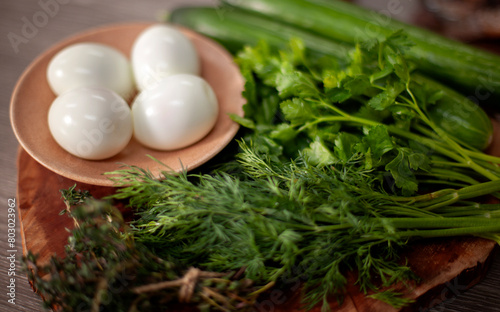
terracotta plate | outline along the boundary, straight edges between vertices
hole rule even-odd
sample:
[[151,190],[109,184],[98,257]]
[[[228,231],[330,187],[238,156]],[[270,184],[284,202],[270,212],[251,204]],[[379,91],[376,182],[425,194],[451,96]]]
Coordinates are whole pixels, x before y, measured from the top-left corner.
[[13,130],[23,148],[36,160],[49,169],[67,178],[94,185],[111,186],[112,182],[103,173],[116,170],[123,164],[139,166],[156,174],[166,169],[146,155],[152,156],[165,164],[172,170],[177,171],[193,169],[207,161],[221,151],[232,139],[238,130],[238,125],[228,117],[229,112],[243,116],[242,107],[245,101],[241,94],[244,86],[244,81],[237,66],[233,63],[231,55],[221,46],[210,39],[182,27],[181,31],[191,39],[200,55],[202,67],[202,75],[214,89],[219,102],[220,109],[216,125],[205,138],[191,146],[175,151],[163,152],[146,148],[133,139],[124,150],[114,157],[105,160],[95,161],[81,159],[68,153],[57,144],[49,132],[47,117],[49,108],[55,96],[50,89],[46,77],[46,69],[49,62],[54,55],[66,46],[79,42],[94,42],[106,44],[115,47],[129,57],[131,47],[137,35],[152,23],[131,23],[102,27],[76,35],[54,46],[37,58],[22,75],[15,88],[11,102],[10,113]]

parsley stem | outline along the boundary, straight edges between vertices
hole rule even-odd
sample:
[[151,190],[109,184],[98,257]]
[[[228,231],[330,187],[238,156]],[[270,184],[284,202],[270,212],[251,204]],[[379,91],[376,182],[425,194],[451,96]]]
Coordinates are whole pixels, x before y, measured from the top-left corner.
[[[470,147],[467,147],[469,148],[464,150],[464,153],[472,158],[489,162],[490,162],[496,165],[492,168],[496,170],[500,169],[500,167],[496,164],[500,164],[500,157],[495,156],[487,154],[477,151]],[[412,126],[420,132],[424,134],[437,140],[441,140],[439,136],[435,133],[419,124],[416,124]],[[465,145],[465,143],[461,142],[460,143],[460,144]]]
[[[389,132],[417,142],[433,149],[443,155],[455,160],[460,163],[469,167],[490,180],[495,180],[500,179],[498,175],[473,161],[465,154],[460,155],[444,145],[437,141],[391,125],[386,125]],[[300,127],[297,131],[300,132],[314,125],[325,122],[350,122],[363,125],[372,126],[383,125],[383,124],[375,121],[348,115],[337,109],[337,110],[345,115],[340,116],[329,116],[316,118],[315,120],[307,123]],[[459,149],[460,152],[464,150],[455,142],[448,138],[448,143]]]
[[348,115],[344,116],[334,116],[320,117],[312,121],[305,124],[296,131],[300,132],[314,125],[325,122],[352,122],[357,124],[361,124],[373,126],[378,125],[379,123],[372,121],[355,117],[353,116]]
[[500,180],[494,180],[492,181],[484,182],[480,184],[478,184],[467,186],[462,188],[457,191],[459,195],[462,199],[468,199],[481,196],[487,195],[496,192],[500,190]]
[[460,200],[468,199],[486,195],[494,193],[500,191],[500,180],[496,180],[468,186],[466,186],[458,190],[449,192],[443,196],[436,197],[423,205],[418,205],[423,209],[430,211],[443,206],[450,205]]
[[464,183],[471,184],[475,184],[479,183],[478,181],[474,179],[467,175],[460,173],[460,172],[449,169],[443,169],[434,167],[430,172],[426,172],[418,173],[419,176],[427,176],[431,177],[440,178],[449,182],[449,180],[459,181]]
[[409,87],[409,80],[406,85],[406,91],[410,96],[413,104],[413,108],[424,122],[434,130],[442,140],[444,140],[451,147],[456,151],[469,163],[473,162],[468,155],[464,152],[463,148],[444,131],[433,122],[427,116],[422,110],[418,104],[412,92]]
[[463,210],[451,212],[441,213],[439,214],[445,217],[461,217],[463,216],[468,218],[476,216],[481,217],[491,217],[492,213],[495,217],[499,217],[500,215],[500,211],[495,211],[493,212],[489,210],[482,210],[479,209],[475,210],[471,210],[473,211],[467,210]]
[[463,211],[465,212],[480,211],[480,210],[492,212],[500,212],[500,204],[482,204],[475,202],[464,202],[464,206],[452,206],[440,208],[441,209],[435,211],[441,213],[452,212]]
[[[445,156],[455,160],[462,164],[470,167],[485,177],[491,180],[495,180],[499,179],[499,176],[474,162],[466,154],[461,156],[447,148],[435,140],[424,137],[397,127],[389,125],[387,127],[389,132],[415,141],[433,149]],[[296,131],[300,132],[316,124],[326,122],[352,122],[358,124],[372,126],[382,125],[382,123],[358,117],[348,115],[346,116],[334,116],[320,117],[312,121],[305,124]]]
[[470,158],[466,159],[455,152],[452,151],[448,148],[446,148],[434,140],[404,130],[393,126],[388,126],[388,131],[398,135],[415,141],[433,149],[441,154],[457,161],[458,162],[468,166],[478,173],[491,180],[496,180],[500,178],[498,175],[470,160]]
[[348,114],[334,105],[332,105],[324,101],[322,100],[324,99],[320,99],[318,102],[323,106],[328,108],[332,110],[336,113],[340,115],[340,116],[347,117],[350,115]]
[[403,202],[414,203],[422,209],[431,210],[439,207],[445,204],[448,205],[456,202],[459,200],[464,200],[486,195],[500,191],[500,180],[495,180],[467,186],[466,186],[456,190],[454,189],[442,189],[434,192],[410,197],[398,196],[389,196],[387,197],[396,202]]
[[[416,141],[436,150],[442,154],[451,158],[466,166],[471,167],[477,172],[492,180],[498,179],[499,177],[471,160],[467,153],[455,142],[453,140],[449,139],[447,135],[431,122],[415,102],[407,100],[422,118],[424,122],[430,125],[439,134],[441,131],[441,137],[445,139],[445,141],[461,153],[461,156],[454,153],[444,144],[440,144],[440,142],[433,139],[427,138],[393,126],[388,126],[388,130],[393,133]],[[372,126],[381,125],[382,123],[349,115],[335,106],[320,100],[321,104],[333,110],[341,116],[330,116],[318,118],[311,122],[307,123],[297,130],[300,132],[316,124],[326,122],[353,122],[359,124]],[[417,101],[416,100],[408,87],[407,91],[410,95],[413,101]],[[500,161],[500,158],[494,157],[496,161]]]
[[423,179],[419,178],[419,183],[426,184],[431,184],[438,185],[440,184],[449,186],[462,187],[468,185],[466,184],[460,183],[447,180],[429,179]]
[[483,152],[478,152],[469,150],[465,150],[466,154],[476,159],[480,159],[485,161],[490,162],[495,164],[497,169],[500,169],[500,167],[496,164],[500,164],[500,157],[495,156],[482,153]]

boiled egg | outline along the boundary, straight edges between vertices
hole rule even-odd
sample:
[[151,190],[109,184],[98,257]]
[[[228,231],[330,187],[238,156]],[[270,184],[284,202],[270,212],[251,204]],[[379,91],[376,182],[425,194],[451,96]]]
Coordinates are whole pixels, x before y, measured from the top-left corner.
[[121,152],[131,139],[133,132],[130,108],[123,98],[113,91],[105,88],[93,87],[80,87],[64,92],[53,101],[49,109],[48,118],[49,130],[56,142],[66,151],[80,158],[92,160],[99,160],[111,157]]
[[207,135],[214,126],[218,115],[218,103],[215,93],[209,84],[201,77],[189,74],[179,74],[169,76],[160,81],[156,86],[143,91],[137,96],[132,105],[134,135],[137,140],[144,145],[151,148],[165,151],[179,149],[190,145],[200,140]]
[[102,44],[89,42],[70,45],[59,52],[51,59],[47,69],[47,76],[48,82],[51,88],[56,95],[60,95],[64,92],[75,88],[87,86],[100,86],[110,89],[126,99],[131,97],[135,88],[135,84],[131,67],[130,62],[124,54],[112,47]]
[[131,61],[137,87],[140,91],[154,87],[164,78],[174,74],[189,74],[198,75],[200,72],[200,64],[198,55],[196,50],[190,39],[179,30],[172,26],[165,24],[156,24],[145,29],[137,38],[134,42],[131,52]]

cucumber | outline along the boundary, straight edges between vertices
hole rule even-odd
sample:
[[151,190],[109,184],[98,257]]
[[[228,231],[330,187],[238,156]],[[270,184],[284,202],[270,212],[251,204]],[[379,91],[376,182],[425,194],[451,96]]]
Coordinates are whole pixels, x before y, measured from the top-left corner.
[[420,85],[425,85],[428,90],[432,92],[442,91],[443,95],[435,104],[427,105],[426,112],[429,118],[449,135],[462,144],[481,150],[486,149],[493,140],[493,126],[490,119],[483,109],[467,98],[455,91],[437,82],[419,74],[412,74],[412,81]]
[[[237,9],[228,10],[221,13],[219,8],[205,7],[191,7],[175,9],[170,16],[170,22],[187,27],[218,41],[234,53],[247,44],[254,45],[260,40],[266,40],[269,45],[279,48],[285,47],[291,37],[300,37],[308,49],[314,51],[319,55],[328,55],[336,58],[342,63],[347,61],[348,52],[352,47],[308,32],[300,29]],[[412,80],[419,84],[426,84],[428,88],[442,91],[443,96],[436,104],[429,106],[429,118],[449,134],[464,144],[483,151],[491,141],[493,130],[492,124],[484,110],[467,98],[451,89],[418,73],[412,73]]]
[[218,8],[208,7],[182,7],[173,11],[169,16],[169,21],[192,29],[217,41],[226,47],[230,52],[235,53],[245,45],[255,45],[261,40],[265,41],[270,45],[279,48],[285,47],[292,37],[297,37],[302,39],[312,51],[318,51],[324,54],[328,54],[338,59],[346,60],[349,51],[353,47],[350,45],[338,43],[331,40],[327,40],[294,27],[290,27],[281,23],[277,23],[266,18],[258,16],[236,9],[224,10]]
[[223,0],[224,4],[265,15],[271,19],[306,29],[316,34],[332,39],[353,44],[359,41],[363,41],[375,38],[382,39],[400,28],[406,32],[415,45],[408,53],[408,57],[428,76],[435,78],[448,85],[464,90],[467,96],[474,97],[483,104],[500,99],[500,56],[470,46],[444,37],[432,32],[394,20],[380,14],[340,0]]

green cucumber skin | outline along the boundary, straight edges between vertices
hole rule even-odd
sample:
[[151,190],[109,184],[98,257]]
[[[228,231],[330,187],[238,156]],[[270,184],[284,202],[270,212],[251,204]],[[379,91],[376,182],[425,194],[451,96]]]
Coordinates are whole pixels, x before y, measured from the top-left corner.
[[500,56],[474,48],[465,44],[445,38],[435,33],[403,23],[344,1],[334,0],[222,0],[226,4],[270,17],[278,21],[286,22],[329,38],[353,44],[360,40],[362,41],[374,38],[380,39],[402,28],[416,45],[408,53],[409,57],[418,64],[419,68],[426,74],[452,86],[461,86],[462,90],[466,88],[467,95],[474,97],[481,102],[492,102],[500,98]]
[[341,60],[347,60],[348,54],[352,46],[328,40],[297,28],[277,23],[266,18],[235,9],[224,9],[209,7],[187,7],[174,10],[169,17],[170,22],[185,26],[214,39],[222,44],[230,51],[235,53],[245,45],[254,45],[263,40],[276,47],[285,47],[291,38],[298,37],[307,43],[309,49],[325,54],[329,54]]
[[[320,55],[331,55],[341,60],[347,60],[347,55],[352,46],[341,44],[325,38],[314,35],[291,26],[284,25],[250,13],[236,9],[228,10],[221,13],[219,8],[205,7],[198,7],[194,8],[181,8],[174,10],[170,16],[169,21],[189,28],[214,39],[235,53],[245,45],[254,45],[260,40],[265,40],[271,45],[279,48],[286,46],[290,37],[301,37],[308,48],[315,51]],[[432,85],[445,93],[443,99],[433,106],[429,113],[433,121],[454,137],[459,138],[469,145],[481,150],[485,148],[491,140],[493,129],[491,122],[484,110],[470,100],[447,87],[417,73],[413,73],[411,78],[421,84]]]
[[489,146],[493,139],[493,125],[490,119],[483,109],[471,101],[454,90],[447,87],[418,73],[412,73],[412,81],[422,85],[426,85],[430,90],[444,92],[443,97],[434,104],[427,105],[426,113],[430,119],[447,133],[458,141],[463,142],[474,148],[480,150],[484,150]]

